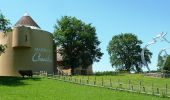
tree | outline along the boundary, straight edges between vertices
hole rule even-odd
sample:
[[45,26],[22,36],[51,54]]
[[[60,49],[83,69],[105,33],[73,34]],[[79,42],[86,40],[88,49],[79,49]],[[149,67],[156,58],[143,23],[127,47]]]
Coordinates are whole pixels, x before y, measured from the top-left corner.
[[[158,70],[162,70],[162,66],[163,68],[163,70],[167,72],[170,72],[170,55],[168,55],[167,59],[165,55],[162,56],[158,56],[158,62],[157,66],[159,67]],[[166,61],[166,62],[163,61],[167,60]]]
[[55,24],[54,37],[56,43],[60,49],[59,48],[59,52],[62,56],[63,62],[64,60],[65,65],[70,66],[72,69],[72,74],[74,74],[73,72],[75,68],[80,66],[85,69],[90,65],[94,63],[92,62],[98,61],[100,60],[103,53],[101,53],[101,49],[98,47],[100,43],[96,35],[96,31],[95,27],[91,26],[91,24],[86,24],[80,20],[76,19],[78,18],[67,16],[65,16],[58,20],[56,26]]
[[[10,25],[10,21],[7,19],[5,17],[1,12],[0,14],[0,32],[6,33],[7,32],[11,30],[11,27],[8,25]],[[7,46],[4,44],[0,44],[0,55],[5,52],[5,50]]]
[[1,12],[0,15],[0,31],[3,31],[5,33],[9,31],[11,31],[11,27],[8,25],[10,25],[10,21],[7,19],[5,17]]
[[[125,70],[129,72],[132,70],[135,70],[137,72],[141,72],[143,64],[141,58],[141,53],[142,49],[141,47],[142,41],[140,40],[138,40],[137,36],[131,33],[121,33],[123,34],[113,36],[111,41],[109,43],[107,50],[110,56],[110,60],[112,67],[114,67],[118,70]],[[152,53],[148,50],[146,48],[145,53],[145,57],[147,62],[150,63],[150,60]]]
[[165,61],[165,65],[163,69],[167,71],[169,74],[170,72],[170,54],[167,58],[166,63]]
[[158,69],[156,70],[161,71],[162,69],[162,67],[164,63],[165,56],[158,56],[158,64],[157,62]]

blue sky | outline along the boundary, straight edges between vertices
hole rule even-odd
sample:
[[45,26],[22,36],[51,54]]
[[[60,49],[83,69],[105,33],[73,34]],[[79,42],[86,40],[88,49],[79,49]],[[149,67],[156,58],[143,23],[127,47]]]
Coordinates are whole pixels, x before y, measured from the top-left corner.
[[[168,0],[0,0],[0,9],[3,14],[10,20],[13,25],[23,16],[25,12],[28,12],[41,28],[50,32],[53,32],[57,19],[59,19],[63,16],[67,15],[68,16],[74,16],[79,19],[80,19],[86,23],[92,23],[93,26],[96,27],[98,37],[101,42],[100,46],[104,54],[100,62],[92,64],[94,71],[98,71],[113,70],[110,64],[109,56],[106,50],[108,44],[112,37],[113,36],[122,33],[133,33],[137,35],[139,39],[143,41],[143,46],[153,39],[152,38],[161,32],[168,32],[166,38],[170,40],[170,5],[169,7],[170,1]],[[170,48],[170,46],[167,42],[159,42],[147,48],[153,53],[152,59],[152,64],[149,65],[151,69],[156,69],[157,59],[158,52],[163,48]]]

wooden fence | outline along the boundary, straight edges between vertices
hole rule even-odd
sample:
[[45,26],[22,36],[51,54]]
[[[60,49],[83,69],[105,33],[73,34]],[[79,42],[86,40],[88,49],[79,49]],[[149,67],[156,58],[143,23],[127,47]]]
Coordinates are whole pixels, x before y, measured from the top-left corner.
[[97,80],[95,76],[94,79],[92,79],[88,77],[84,78],[85,77],[75,77],[67,76],[53,75],[49,75],[48,78],[56,79],[61,81],[73,83],[78,84],[91,86],[96,87],[108,88],[109,89],[123,91],[134,92],[144,94],[157,96],[166,97],[170,98],[170,89],[168,89],[168,84],[164,84],[166,85],[162,87],[164,88],[157,87],[153,85],[155,84],[151,84],[151,86],[144,86],[146,85],[141,82],[141,80],[138,84],[134,84],[130,81],[132,80],[128,80],[128,81],[129,82],[125,83],[120,80],[114,81],[111,80],[113,79],[107,80],[106,80],[102,78],[100,79],[102,80]]

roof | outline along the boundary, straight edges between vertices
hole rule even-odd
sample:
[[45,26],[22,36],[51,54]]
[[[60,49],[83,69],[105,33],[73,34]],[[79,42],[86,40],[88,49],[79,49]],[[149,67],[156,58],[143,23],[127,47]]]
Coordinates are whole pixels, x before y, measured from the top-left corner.
[[28,26],[36,28],[40,28],[36,22],[26,13],[25,12],[24,16],[21,17],[14,26],[14,27],[21,26]]

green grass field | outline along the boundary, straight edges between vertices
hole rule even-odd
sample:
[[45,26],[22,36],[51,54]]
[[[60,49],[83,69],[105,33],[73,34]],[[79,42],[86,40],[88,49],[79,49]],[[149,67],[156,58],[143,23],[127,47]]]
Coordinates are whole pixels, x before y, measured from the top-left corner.
[[[53,79],[43,78],[35,77],[31,79],[31,78],[10,77],[0,77],[0,100],[169,100],[169,98],[162,98],[154,96],[146,95],[142,94],[125,92],[121,91],[117,91],[103,88],[94,87],[86,86],[70,83],[65,82]],[[91,78],[93,78],[92,75]],[[148,81],[149,83],[149,78]]]
[[[105,82],[105,83],[109,84],[110,80],[110,78],[113,83],[117,83],[119,80],[119,82],[124,84],[128,84],[130,80],[130,83],[135,85],[139,85],[140,81],[142,85],[147,86],[151,86],[153,83],[154,87],[164,88],[166,84],[169,84],[168,87],[170,90],[170,79],[168,78],[161,78],[151,77],[145,76],[142,74],[120,74],[113,76],[89,76],[89,80],[93,81],[94,79],[95,81],[95,77],[96,77],[97,83],[97,84],[101,84],[102,77],[103,79]],[[88,79],[88,76],[73,76],[76,78],[81,79],[79,78],[86,80]]]
[[[131,86],[133,86],[133,90],[136,91],[141,91],[139,90],[143,91],[143,87],[144,87],[146,92],[152,94],[154,90],[155,95],[156,94],[158,89],[159,89],[159,94],[160,94],[165,91],[166,85],[167,87],[167,93],[170,97],[170,79],[166,78],[160,78],[144,76],[143,74],[117,74],[119,75],[111,76],[76,76],[72,77],[78,79],[76,80],[83,79],[80,81],[84,82],[82,81],[84,80],[85,83],[88,78],[89,78],[89,83],[92,84],[94,83],[94,80],[96,80],[96,85],[101,85],[102,83],[102,77],[104,81],[104,86],[109,87],[110,85],[110,79],[112,83],[112,87],[115,88],[119,87],[119,83],[123,84],[122,85],[122,88],[127,89],[131,88]],[[140,85],[141,83],[141,87]]]

